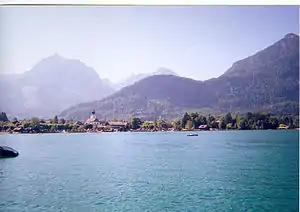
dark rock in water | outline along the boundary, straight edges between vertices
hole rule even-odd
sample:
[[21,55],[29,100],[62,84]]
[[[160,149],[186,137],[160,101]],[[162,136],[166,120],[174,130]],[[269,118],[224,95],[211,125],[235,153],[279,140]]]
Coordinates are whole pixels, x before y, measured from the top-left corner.
[[4,146],[0,146],[0,158],[12,157],[16,157],[20,154],[17,151],[10,147]]

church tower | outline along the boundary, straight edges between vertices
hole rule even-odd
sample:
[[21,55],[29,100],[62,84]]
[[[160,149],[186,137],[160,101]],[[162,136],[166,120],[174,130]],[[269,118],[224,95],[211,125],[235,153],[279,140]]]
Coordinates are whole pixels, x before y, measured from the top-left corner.
[[96,120],[96,115],[95,110],[93,110],[91,115],[90,118],[92,120]]

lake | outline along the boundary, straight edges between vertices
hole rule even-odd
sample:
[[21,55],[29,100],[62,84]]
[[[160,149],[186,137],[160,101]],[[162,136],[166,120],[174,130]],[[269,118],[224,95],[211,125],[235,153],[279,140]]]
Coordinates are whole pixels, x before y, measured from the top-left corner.
[[298,211],[299,163],[299,131],[234,131],[200,132],[198,137],[189,137],[182,132],[133,133],[74,134],[8,135],[0,135],[0,145],[9,145],[21,153],[17,158],[0,159],[0,211],[38,211],[99,211],[103,212],[122,211],[138,212],[147,211],[170,211],[175,212],[192,211],[260,211],[285,212]]

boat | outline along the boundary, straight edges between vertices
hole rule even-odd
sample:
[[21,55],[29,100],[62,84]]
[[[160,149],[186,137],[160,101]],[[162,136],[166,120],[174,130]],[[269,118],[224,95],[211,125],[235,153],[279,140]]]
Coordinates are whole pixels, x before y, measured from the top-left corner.
[[189,133],[191,134],[187,134],[187,136],[198,136],[198,134],[194,133]]

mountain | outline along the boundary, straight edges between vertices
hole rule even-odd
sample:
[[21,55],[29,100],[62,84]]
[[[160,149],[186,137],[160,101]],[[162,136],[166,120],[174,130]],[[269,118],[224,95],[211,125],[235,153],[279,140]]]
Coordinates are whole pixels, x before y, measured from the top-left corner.
[[55,54],[40,61],[30,70],[20,75],[5,76],[1,77],[0,85],[1,87],[1,105],[0,107],[2,111],[6,111],[7,113],[20,118],[36,116],[41,117],[52,117],[64,109],[82,102],[98,100],[114,92],[114,90],[104,84],[94,70],[78,60],[72,59],[67,59]]
[[234,63],[231,68],[219,77],[204,81],[198,81],[181,77],[169,75],[156,75],[145,78],[130,86],[126,87],[110,96],[99,101],[95,101],[77,105],[70,108],[62,112],[60,116],[67,118],[73,118],[82,120],[87,118],[92,110],[96,110],[98,114],[99,118],[112,118],[127,119],[133,116],[139,116],[146,119],[152,119],[153,117],[174,118],[181,116],[184,111],[206,111],[210,112],[247,111],[264,111],[277,114],[288,113],[299,114],[299,36],[294,34],[287,34],[286,36],[274,44],[263,50],[249,57]]
[[104,84],[112,89],[116,88],[115,87],[115,84],[108,79],[102,79],[102,81]]
[[113,87],[115,90],[119,90],[125,87],[133,84],[147,77],[155,75],[172,75],[176,76],[178,75],[174,72],[166,68],[161,67],[156,71],[152,73],[143,73],[133,74],[126,79],[120,82],[115,84]]

